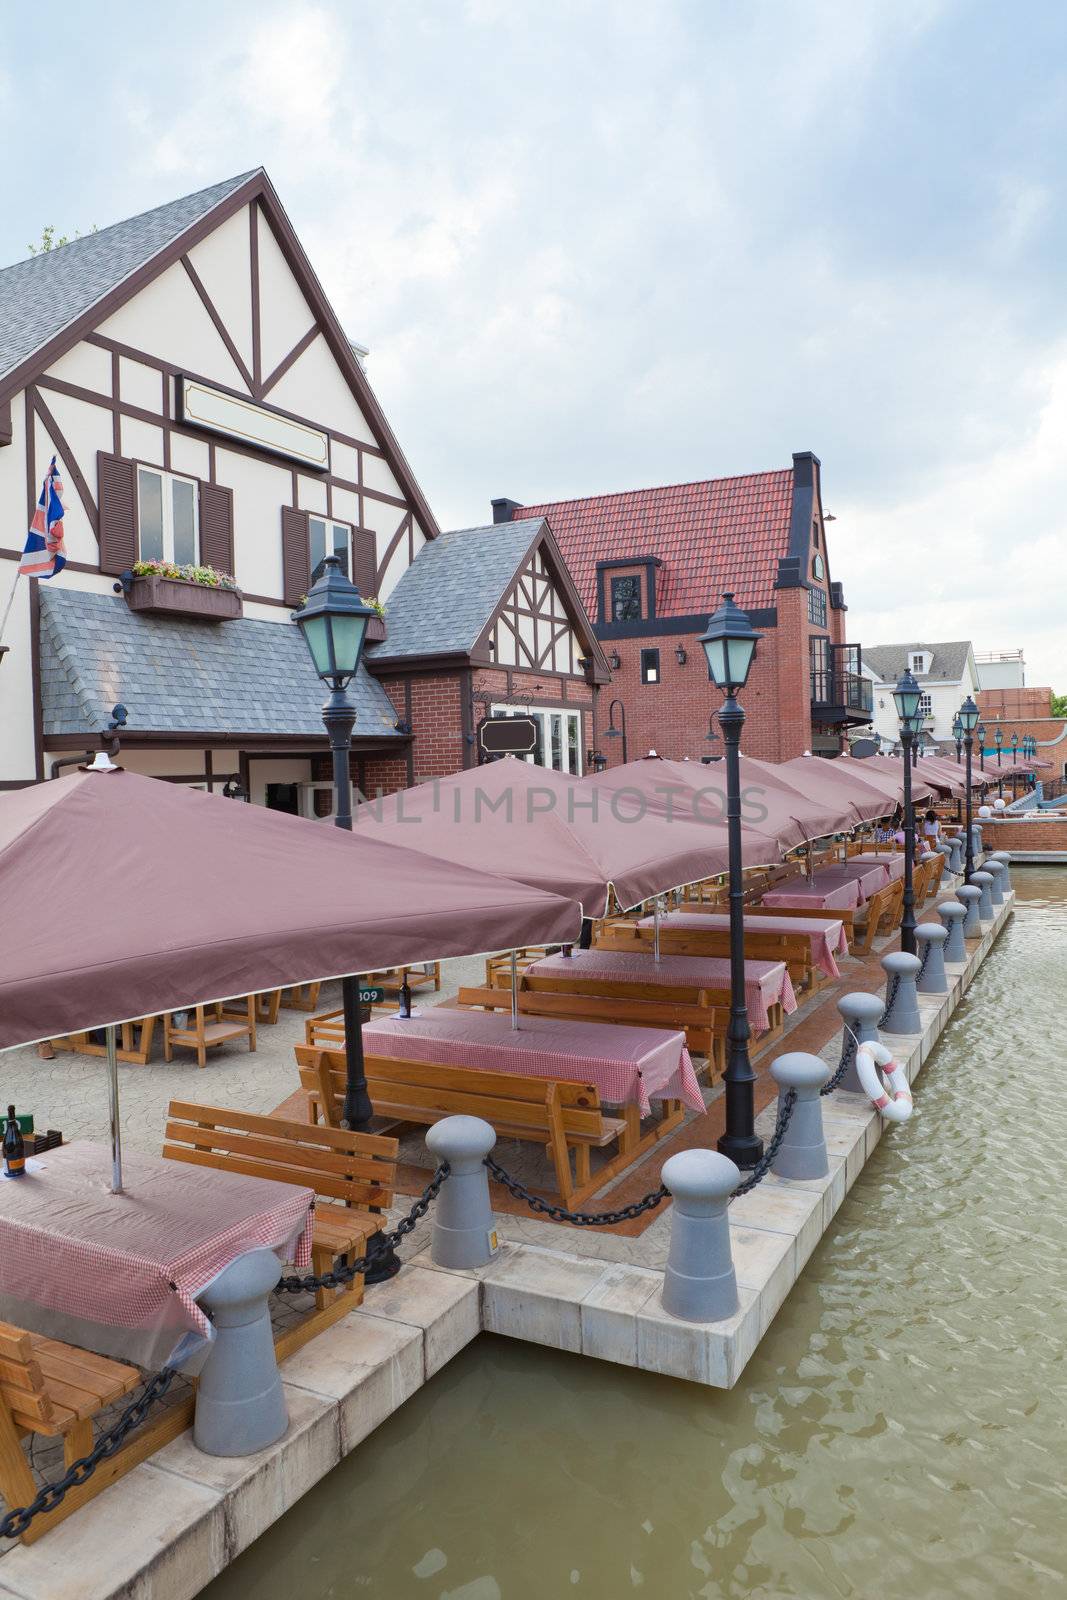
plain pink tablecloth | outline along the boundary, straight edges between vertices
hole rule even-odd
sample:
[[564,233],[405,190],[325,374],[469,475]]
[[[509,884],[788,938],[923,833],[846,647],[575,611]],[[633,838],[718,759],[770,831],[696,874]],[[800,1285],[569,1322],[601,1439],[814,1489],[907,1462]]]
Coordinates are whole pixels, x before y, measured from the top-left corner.
[[777,907],[816,911],[855,909],[860,903],[860,887],[855,879],[831,881],[828,871],[818,873],[814,885],[804,879],[790,880],[789,887],[765,892],[762,897],[762,905],[772,909]]
[[369,1053],[480,1070],[593,1083],[604,1101],[614,1104],[636,1103],[643,1117],[650,1114],[652,1099],[682,1099],[692,1110],[706,1109],[682,1032],[523,1014],[518,1030],[512,1029],[510,1015],[437,1005],[406,1021],[391,1016],[374,1021],[363,1028],[364,1048]]
[[[841,975],[835,960],[835,954],[848,954],[848,940],[842,922],[828,918],[749,916],[744,919],[744,931],[755,933],[763,932],[803,935],[809,940],[813,965],[826,976],[836,978]],[[717,931],[729,931],[729,916],[726,912],[672,912],[662,923],[673,927],[694,929],[711,928]]]
[[885,862],[858,862],[854,858],[844,863],[838,863],[816,870],[814,880],[817,886],[821,881],[840,882],[853,881],[859,886],[861,904],[891,881],[889,868]]
[[[581,958],[587,974],[611,981],[657,982],[664,984],[698,984],[706,988],[728,990],[730,985],[730,965],[728,957],[710,957],[664,954],[657,966],[651,953],[595,950],[575,952],[569,963]],[[769,1005],[780,1002],[787,1013],[795,1010],[797,1003],[785,962],[745,960],[746,1005],[752,1022],[763,1030],[769,1026]],[[539,972],[564,975],[568,957],[548,957],[535,964]],[[683,925],[672,920],[676,917],[685,917],[687,913],[671,913],[661,919],[661,927]],[[652,927],[653,918],[643,918],[638,926]]]
[[237,1255],[266,1246],[303,1269],[310,1262],[312,1189],[208,1169],[133,1151],[123,1156],[123,1193],[111,1194],[111,1148],[89,1141],[76,1141],[33,1158],[41,1167],[20,1180],[0,1180],[0,1319],[154,1369],[168,1360],[180,1344],[190,1350],[212,1338],[211,1325],[195,1299]]

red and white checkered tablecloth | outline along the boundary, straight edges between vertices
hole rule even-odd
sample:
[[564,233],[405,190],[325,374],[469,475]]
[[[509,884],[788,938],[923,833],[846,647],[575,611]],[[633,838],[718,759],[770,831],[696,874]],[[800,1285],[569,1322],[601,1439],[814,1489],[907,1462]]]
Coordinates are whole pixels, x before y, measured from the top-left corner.
[[904,878],[905,857],[903,852],[884,852],[869,852],[859,853],[849,858],[849,864],[868,866],[881,865],[888,874],[888,882]]
[[[842,922],[828,917],[747,916],[744,920],[745,933],[761,932],[805,936],[810,944],[812,964],[827,977],[836,978],[841,975],[834,956],[848,953],[848,940]],[[660,925],[697,930],[708,928],[721,932],[729,929],[729,913],[696,910],[672,913],[662,920]]]
[[768,908],[780,907],[816,911],[828,911],[854,909],[861,903],[860,885],[855,879],[831,880],[828,872],[818,872],[814,885],[805,879],[789,880],[789,887],[763,893],[761,904]]
[[0,1180],[0,1319],[153,1369],[167,1362],[181,1343],[184,1351],[212,1338],[212,1328],[195,1299],[237,1256],[265,1246],[303,1270],[310,1262],[312,1189],[202,1168],[135,1152],[124,1155],[124,1191],[111,1194],[111,1149],[89,1141],[77,1141],[34,1157],[34,1170],[21,1180]]
[[[608,980],[697,984],[709,989],[730,990],[730,958],[664,954],[657,968],[652,955],[641,952],[617,952],[599,949],[579,953],[584,957],[603,957],[597,975]],[[750,1023],[762,1029],[770,1027],[769,1005],[780,1002],[785,1012],[795,1011],[797,1004],[786,964],[781,961],[745,959],[746,1002]],[[696,930],[707,927],[707,919],[685,912],[669,914],[661,919],[661,928],[680,928],[686,925],[681,919],[692,918]],[[654,918],[640,918],[639,927],[653,927]],[[554,957],[549,960],[561,961],[567,958]]]
[[651,1113],[651,1100],[681,1099],[693,1110],[704,1111],[704,1103],[682,1032],[558,1018],[521,1016],[518,1030],[512,1029],[510,1015],[437,1005],[408,1020],[384,1016],[362,1029],[365,1052],[472,1069],[593,1083],[603,1101],[612,1104],[635,1103],[644,1117]]

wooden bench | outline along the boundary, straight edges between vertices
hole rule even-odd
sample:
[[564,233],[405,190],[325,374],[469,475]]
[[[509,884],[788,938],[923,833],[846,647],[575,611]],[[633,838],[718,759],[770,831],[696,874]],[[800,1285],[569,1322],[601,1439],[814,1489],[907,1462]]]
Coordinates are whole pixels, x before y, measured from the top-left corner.
[[[102,1410],[140,1386],[143,1378],[138,1369],[6,1323],[0,1323],[0,1490],[10,1509],[32,1503],[39,1489],[20,1441],[28,1434],[62,1439],[65,1468],[87,1455],[93,1449],[93,1418]],[[36,1518],[21,1539],[29,1544],[121,1473],[99,1471],[82,1489],[70,1491],[59,1508]],[[143,1457],[138,1454],[121,1469],[128,1470]],[[123,1458],[120,1452],[108,1464],[117,1466]]]
[[[690,985],[658,985],[581,976],[570,978],[560,975],[535,976],[527,973],[519,979],[518,1002],[520,1013],[683,1031],[689,1051],[708,1057],[710,1072],[725,1071],[725,1038],[729,1015],[729,990],[706,991]],[[456,1001],[460,1006],[507,1012],[511,1006],[510,984],[483,988],[461,987]]]
[[[553,1164],[559,1195],[568,1208],[583,1199],[625,1167],[654,1140],[634,1138],[635,1121],[604,1115],[595,1085],[567,1080],[554,1080],[367,1055],[364,1068],[375,1115],[397,1123],[431,1125],[447,1115],[468,1114],[489,1122],[500,1136],[544,1144]],[[297,1045],[296,1054],[301,1083],[308,1096],[309,1118],[321,1115],[330,1127],[339,1121],[346,1076],[342,1052]],[[619,1153],[593,1174],[590,1151],[617,1144]]]
[[745,917],[761,917],[812,918],[829,921],[838,921],[842,923],[851,948],[855,918],[855,908],[835,909],[826,910],[789,907],[767,907],[760,905],[745,908]]
[[[171,1101],[162,1154],[166,1158],[224,1171],[312,1188],[316,1196],[312,1242],[312,1270],[317,1275],[330,1269],[337,1258],[354,1259],[381,1225],[380,1212],[393,1203],[398,1145],[394,1138],[208,1106]],[[315,1291],[316,1317],[296,1330],[305,1337],[284,1347],[285,1355],[362,1302],[363,1278],[358,1274],[347,1289]]]
[[[118,1061],[138,1065],[146,1065],[150,1059],[157,1017],[152,1016],[119,1024],[116,1037],[116,1057]],[[102,1042],[96,1042],[89,1032],[78,1032],[67,1036],[52,1038],[51,1043],[56,1050],[69,1050],[79,1054],[101,1057],[106,1056],[106,1045]]]
[[874,938],[879,934],[889,934],[899,925],[903,912],[903,880],[895,880],[870,896],[860,912],[864,921],[855,923],[856,937],[853,949],[853,954],[863,954],[870,951]]

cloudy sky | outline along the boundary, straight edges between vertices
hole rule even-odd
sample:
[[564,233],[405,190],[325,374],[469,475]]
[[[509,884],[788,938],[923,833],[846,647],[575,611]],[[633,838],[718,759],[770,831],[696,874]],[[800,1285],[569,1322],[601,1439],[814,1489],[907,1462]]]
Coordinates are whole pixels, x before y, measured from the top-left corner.
[[26,6],[0,0],[0,262],[19,259],[47,221],[66,231],[105,224],[262,163],[268,170],[349,332],[371,348],[369,372],[443,527],[486,521],[492,495],[532,501],[770,468],[809,448],[822,457],[833,575],[845,582],[852,638],[870,643],[972,637],[977,649],[1025,647],[1029,681],[1067,690],[1067,213],[1067,6],[1048,0],[564,0],[348,0],[342,4],[186,0],[164,9],[113,3]]

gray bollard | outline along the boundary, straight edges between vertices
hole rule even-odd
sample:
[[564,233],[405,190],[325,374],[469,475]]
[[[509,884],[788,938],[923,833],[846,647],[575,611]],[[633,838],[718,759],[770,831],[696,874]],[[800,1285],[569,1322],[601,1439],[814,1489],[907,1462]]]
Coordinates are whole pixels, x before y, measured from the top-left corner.
[[197,1384],[193,1439],[199,1450],[214,1456],[235,1457],[251,1455],[277,1441],[288,1428],[287,1410],[275,1354],[268,1296],[281,1277],[281,1265],[273,1251],[263,1248],[246,1252],[228,1265],[198,1298],[214,1319],[215,1338]]
[[963,926],[964,939],[980,937],[981,931],[979,908],[981,897],[981,889],[976,885],[965,884],[958,887],[956,891],[957,897],[964,906],[966,914]]
[[991,891],[993,879],[991,874],[983,869],[972,873],[971,883],[980,889],[979,914],[980,920],[985,923],[992,922],[995,914],[993,907]]
[[971,830],[972,834],[972,853],[975,861],[980,859],[982,852],[982,829],[981,824],[973,821]]
[[949,866],[954,875],[960,874],[964,869],[964,841],[963,834],[961,833],[953,836],[949,842],[951,851]]
[[673,1197],[669,1254],[662,1291],[663,1308],[673,1317],[694,1322],[717,1321],[735,1314],[739,1303],[730,1242],[727,1208],[729,1197],[742,1178],[735,1163],[716,1152],[698,1148],[679,1152],[664,1163],[660,1178]]
[[772,1170],[779,1178],[799,1180],[823,1178],[828,1175],[829,1167],[823,1130],[820,1088],[830,1079],[830,1070],[819,1057],[800,1051],[781,1056],[771,1064],[771,1073],[779,1087],[779,1106],[788,1089],[795,1089],[797,1097],[782,1143],[772,1165]]
[[496,1134],[491,1125],[479,1118],[457,1114],[443,1119],[432,1126],[426,1136],[426,1144],[438,1163],[447,1161],[452,1169],[438,1196],[433,1215],[431,1256],[436,1265],[454,1268],[469,1268],[487,1265],[496,1250],[496,1237],[490,1200],[488,1173],[483,1161],[496,1145]]
[[[855,992],[842,996],[837,1002],[837,1008],[846,1028],[843,1040],[842,1055],[850,1049],[853,1034],[858,1045],[867,1042],[879,1042],[878,1024],[884,1008],[880,998],[867,992]],[[853,1052],[851,1061],[839,1085],[840,1090],[864,1093],[857,1071]]]
[[949,874],[952,870],[951,862],[953,853],[951,843],[947,840],[940,840],[937,844],[936,849],[944,858],[945,863],[944,872]]
[[923,923],[916,926],[915,933],[923,968],[917,982],[917,988],[920,993],[937,994],[947,993],[949,987],[944,961],[944,947],[949,936],[947,928],[940,923]]
[[889,953],[881,958],[881,964],[887,975],[888,982],[889,1012],[881,1026],[884,1032],[897,1035],[921,1033],[922,1027],[918,1004],[916,981],[921,964],[918,957],[902,951]]
[[1004,876],[1004,887],[1006,892],[1010,892],[1012,885],[1011,873],[1010,869],[1011,861],[1011,856],[1009,851],[1005,850],[999,850],[992,852],[993,859],[1001,861],[1005,869]]
[[957,898],[938,904],[938,913],[948,935],[943,954],[944,962],[965,964],[967,959],[963,928],[966,915],[966,908]]
[[990,888],[992,904],[996,907],[1005,904],[1004,883],[1006,873],[1005,864],[997,858],[991,856],[986,859],[983,870],[990,874],[992,880]]

